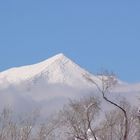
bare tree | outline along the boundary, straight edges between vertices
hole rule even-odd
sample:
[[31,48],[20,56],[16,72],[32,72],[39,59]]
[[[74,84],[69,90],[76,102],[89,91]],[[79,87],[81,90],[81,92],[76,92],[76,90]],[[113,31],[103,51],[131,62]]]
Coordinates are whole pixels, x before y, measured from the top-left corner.
[[[105,114],[105,117],[103,121],[100,125],[98,133],[101,140],[123,140],[124,136],[124,127],[125,119],[123,114],[121,110],[117,108],[114,108],[116,109],[110,111]],[[128,132],[127,140],[138,140],[138,137],[139,139],[137,132],[138,132],[137,125],[136,110],[135,106],[134,108],[125,100],[121,100],[123,101],[120,101],[119,105],[125,109],[128,115],[128,128],[127,132]]]
[[99,112],[99,107],[100,103],[99,99],[98,99],[94,97],[88,97],[90,98],[79,99],[81,100],[77,101],[70,100],[70,103],[66,106],[64,108],[62,112],[61,111],[61,116],[63,116],[63,120],[65,128],[69,129],[68,130],[66,133],[71,137],[74,139],[75,137],[78,140],[87,140],[91,137],[97,140],[97,138],[94,129],[95,126],[94,125],[95,118]]
[[55,130],[58,129],[61,124],[62,124],[60,119],[57,114],[54,114],[50,116],[47,120],[47,121],[44,122],[39,124],[37,132],[36,140],[51,140],[55,139]]
[[9,124],[11,124],[11,112],[8,108],[4,108],[0,114],[0,140],[6,140],[7,138],[7,136],[9,132]]
[[83,75],[84,77],[94,85],[95,85],[98,90],[102,95],[103,99],[115,107],[116,107],[123,113],[124,117],[124,121],[125,121],[124,125],[123,140],[127,140],[128,136],[128,119],[126,110],[118,104],[114,102],[108,98],[107,98],[106,94],[109,93],[111,88],[117,83],[117,79],[115,75],[112,72],[110,75],[110,73],[106,71],[102,73],[98,76],[100,83],[100,84],[95,81],[87,75]]
[[[52,116],[50,117],[52,118],[47,118],[47,121],[40,120],[39,121],[39,116],[40,112],[37,109],[31,112],[21,116],[17,116],[15,112],[9,108],[4,108],[0,114],[0,140],[51,140],[55,139],[54,134],[56,128],[61,124],[58,117],[57,119]],[[43,121],[43,123],[41,122]]]

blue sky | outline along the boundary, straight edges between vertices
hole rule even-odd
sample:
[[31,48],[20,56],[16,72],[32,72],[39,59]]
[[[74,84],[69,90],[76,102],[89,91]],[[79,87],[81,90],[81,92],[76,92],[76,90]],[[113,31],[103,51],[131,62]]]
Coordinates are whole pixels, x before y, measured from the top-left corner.
[[0,72],[8,68],[18,66],[29,64],[36,63],[56,54],[61,52],[72,59],[81,66],[93,73],[96,73],[102,69],[107,69],[113,71],[118,75],[120,79],[133,83],[136,82],[140,82],[140,11],[140,0],[100,0],[102,1],[94,0],[21,0],[1,0],[0,3]]

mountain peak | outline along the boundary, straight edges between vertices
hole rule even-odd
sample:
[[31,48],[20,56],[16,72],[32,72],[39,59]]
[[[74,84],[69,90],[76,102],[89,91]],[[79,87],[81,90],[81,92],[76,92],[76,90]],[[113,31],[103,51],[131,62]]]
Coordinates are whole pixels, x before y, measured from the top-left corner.
[[51,63],[59,60],[59,61],[63,61],[64,59],[67,60],[65,59],[69,60],[71,60],[62,53],[58,53],[60,54],[57,54],[42,62],[40,63],[46,63],[44,62],[49,63],[47,62]]
[[66,57],[63,53],[59,53],[54,56],[52,57],[62,58]]
[[[58,53],[60,54],[57,54],[49,58],[50,59],[62,59],[67,57],[62,53]],[[47,58],[47,60],[48,60],[48,59]]]

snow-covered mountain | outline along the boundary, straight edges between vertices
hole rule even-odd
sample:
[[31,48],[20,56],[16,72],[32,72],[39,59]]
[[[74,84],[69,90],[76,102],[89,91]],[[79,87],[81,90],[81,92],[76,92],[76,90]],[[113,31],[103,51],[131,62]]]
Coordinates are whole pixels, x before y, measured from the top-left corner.
[[19,84],[25,81],[36,82],[40,80],[41,81],[52,84],[57,84],[57,83],[61,84],[65,84],[70,86],[75,87],[90,86],[86,79],[82,76],[85,75],[89,75],[93,80],[98,81],[97,77],[93,75],[92,75],[85,70],[81,68],[76,64],[68,58],[66,57],[62,54],[59,54],[55,56],[37,64],[26,66],[21,67],[17,68],[13,68],[6,71],[0,73],[0,85],[3,85],[8,86],[11,84]]
[[[44,112],[48,112],[60,108],[63,104],[67,102],[68,98],[76,98],[81,97],[86,95],[84,94],[90,94],[95,93],[95,87],[86,77],[88,77],[97,83],[101,82],[97,76],[90,73],[82,68],[76,64],[71,60],[62,54],[57,55],[52,57],[44,61],[37,64],[15,68],[10,69],[0,73],[0,106],[1,108],[8,105],[18,110],[23,111],[37,107],[41,107]],[[119,94],[123,92],[123,96],[128,98],[132,101],[136,101],[139,97],[140,88],[140,84],[136,84],[132,85],[123,83],[124,82],[119,82],[115,89],[114,88],[115,93],[119,93]],[[114,94],[113,96],[118,97],[118,94]]]

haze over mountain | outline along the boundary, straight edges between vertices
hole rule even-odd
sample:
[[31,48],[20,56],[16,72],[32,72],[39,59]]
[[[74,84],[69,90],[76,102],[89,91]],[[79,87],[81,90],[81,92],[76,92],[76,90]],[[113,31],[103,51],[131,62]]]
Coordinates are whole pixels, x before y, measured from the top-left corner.
[[[90,73],[79,66],[72,61],[63,54],[59,54],[55,56],[37,64],[15,68],[12,68],[0,73],[0,108],[3,108],[5,106],[10,106],[18,111],[23,111],[21,112],[35,108],[41,108],[42,112],[46,112],[48,113],[53,111],[51,110],[58,110],[67,102],[70,97],[75,99],[86,95],[90,95],[94,94],[97,96],[101,96],[95,91],[96,87],[85,77],[88,77],[100,85],[99,77]],[[114,99],[117,98],[117,99],[121,96],[126,97],[130,102],[138,105],[138,101],[140,93],[140,84],[129,84],[122,82],[118,79],[118,83],[113,90],[113,94],[108,96]]]

